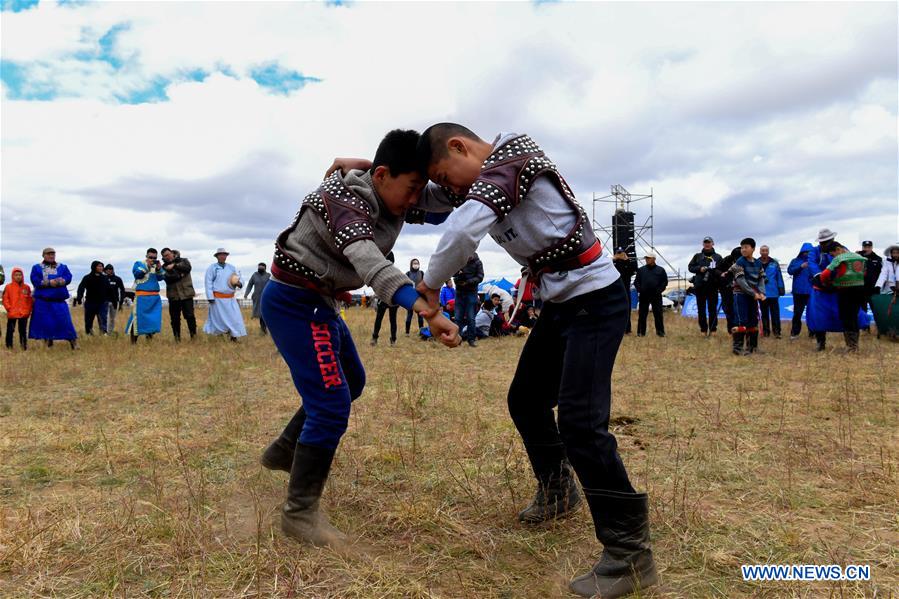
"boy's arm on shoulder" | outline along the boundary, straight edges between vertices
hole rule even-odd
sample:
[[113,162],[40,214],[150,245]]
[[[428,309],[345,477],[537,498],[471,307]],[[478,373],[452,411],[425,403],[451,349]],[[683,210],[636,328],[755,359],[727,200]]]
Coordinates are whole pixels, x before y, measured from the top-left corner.
[[468,201],[455,210],[448,220],[449,228],[443,235],[428,263],[428,270],[424,278],[425,284],[432,289],[439,289],[443,282],[450,278],[466,264],[470,256],[474,254],[480,242],[487,234],[498,218],[491,208],[480,202]]

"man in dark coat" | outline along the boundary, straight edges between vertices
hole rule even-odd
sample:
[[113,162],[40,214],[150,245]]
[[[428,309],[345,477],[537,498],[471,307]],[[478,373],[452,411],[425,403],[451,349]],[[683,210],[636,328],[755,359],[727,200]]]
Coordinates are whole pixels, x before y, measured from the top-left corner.
[[[862,244],[862,250],[858,253],[867,259],[864,284],[864,296],[865,300],[862,307],[866,312],[871,307],[870,300],[871,296],[875,295],[880,293],[880,289],[876,285],[883,267],[883,258],[874,252],[873,247],[873,242],[869,240],[865,240]],[[869,326],[865,330],[870,330]]]
[[469,258],[467,263],[453,277],[456,288],[455,319],[462,333],[462,338],[472,347],[476,347],[476,332],[475,319],[479,304],[477,292],[479,284],[483,281],[484,277],[483,265],[476,252]]
[[83,304],[84,308],[85,332],[88,336],[93,334],[93,324],[95,317],[98,322],[101,334],[105,336],[107,329],[107,313],[108,309],[107,298],[107,287],[108,283],[104,271],[104,266],[102,262],[96,260],[91,263],[91,271],[83,277],[77,289],[77,294],[74,305]]
[[125,297],[125,289],[122,279],[115,274],[114,266],[108,263],[104,267],[107,285],[106,289],[107,311],[106,328],[105,330],[108,335],[116,332],[115,322],[117,313],[124,303]]
[[[622,283],[626,292],[628,301],[630,308],[631,294],[631,281],[637,269],[635,261],[626,253],[624,248],[618,247],[613,257],[613,263],[621,278]],[[625,332],[625,334],[630,334],[632,329],[631,324],[630,312],[629,311]]]
[[654,318],[656,333],[660,338],[665,336],[662,308],[662,294],[668,284],[667,272],[656,264],[654,255],[648,254],[645,258],[646,264],[638,269],[636,274],[635,285],[639,295],[637,337],[645,337],[648,311],[651,305]]
[[161,253],[163,261],[163,273],[165,278],[171,325],[175,341],[179,342],[181,338],[181,320],[182,314],[186,322],[191,340],[195,337],[197,330],[194,308],[195,289],[192,282],[191,273],[192,267],[188,259],[182,257],[179,251],[164,247]]
[[716,277],[716,267],[723,259],[714,249],[714,242],[712,237],[707,236],[703,240],[702,250],[694,255],[689,263],[688,270],[694,274],[694,286],[697,305],[699,326],[702,334],[708,336],[716,332],[718,317],[718,294],[720,274]]

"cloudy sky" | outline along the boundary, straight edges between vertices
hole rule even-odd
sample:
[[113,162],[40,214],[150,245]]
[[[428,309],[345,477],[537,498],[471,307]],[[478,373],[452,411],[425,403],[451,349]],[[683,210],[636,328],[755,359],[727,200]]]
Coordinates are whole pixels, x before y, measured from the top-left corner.
[[[2,0],[2,185],[0,259],[6,268],[38,262],[41,247],[52,245],[77,274],[84,273],[92,258],[114,263],[128,284],[128,267],[149,246],[179,248],[199,269],[211,262],[215,247],[225,246],[244,273],[271,257],[272,239],[291,220],[302,197],[314,188],[334,156],[371,156],[384,132],[396,127],[420,129],[444,119],[465,123],[488,140],[501,131],[529,132],[553,158],[590,213],[593,198],[619,183],[635,193],[655,193],[655,246],[674,265],[683,268],[707,233],[725,250],[748,234],[771,246],[773,255],[787,260],[824,225],[851,247],[870,237],[879,251],[899,237],[897,186],[897,3],[256,3],[99,3]],[[419,255],[425,265],[442,229],[409,226],[396,245],[399,264]],[[489,275],[515,277],[515,264],[488,238],[480,249]],[[601,203],[595,216],[606,225],[613,209]],[[635,204],[638,223],[648,218],[648,203]]]

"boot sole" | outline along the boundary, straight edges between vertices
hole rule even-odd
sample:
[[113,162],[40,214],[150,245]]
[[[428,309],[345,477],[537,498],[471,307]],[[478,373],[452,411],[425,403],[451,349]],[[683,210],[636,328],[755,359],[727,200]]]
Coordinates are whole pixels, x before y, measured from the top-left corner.
[[276,471],[283,471],[289,473],[291,468],[284,465],[267,459],[264,453],[259,459],[259,463],[264,467],[269,470]]
[[[572,580],[569,586],[570,592],[583,597],[595,597],[599,599],[614,599],[629,596],[658,584],[658,576],[654,565],[640,573],[636,579],[630,574],[614,578],[610,577],[593,577],[590,581],[594,586],[590,589],[579,590],[575,586],[579,579]],[[598,588],[598,580],[611,582],[610,592],[600,595]]]

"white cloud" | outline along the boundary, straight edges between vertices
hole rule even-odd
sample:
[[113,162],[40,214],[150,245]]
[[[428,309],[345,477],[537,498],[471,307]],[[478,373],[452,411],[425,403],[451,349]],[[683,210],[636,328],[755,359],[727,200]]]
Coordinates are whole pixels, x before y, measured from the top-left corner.
[[[529,132],[547,149],[583,201],[619,182],[637,192],[655,189],[656,241],[669,259],[683,264],[707,232],[721,238],[719,247],[736,242],[743,233],[763,237],[777,254],[786,255],[821,224],[840,230],[832,215],[839,201],[863,207],[865,216],[843,229],[883,245],[897,237],[897,148],[896,11],[895,4],[568,4],[360,3],[346,8],[304,3],[95,3],[71,9],[44,2],[35,9],[2,16],[2,59],[24,66],[30,81],[74,97],[45,102],[14,100],[4,85],[2,104],[2,246],[4,263],[30,263],[43,245],[56,244],[71,265],[86,265],[95,257],[128,264],[149,245],[173,245],[202,264],[212,247],[234,247],[232,259],[245,270],[270,257],[271,241],[335,155],[369,156],[384,133],[394,127],[422,128],[439,119],[461,120],[488,138],[500,130]],[[320,79],[287,96],[272,93],[248,77],[251,68],[272,63]],[[409,229],[396,248],[398,265],[415,255],[425,262],[437,235]],[[121,105],[113,99],[168,79],[167,102]],[[515,276],[518,268],[488,239],[480,251],[490,272]],[[99,52],[99,39],[114,26],[126,24],[109,52],[123,67],[74,58]],[[183,81],[183,73],[199,69],[211,74],[201,82]]]

